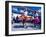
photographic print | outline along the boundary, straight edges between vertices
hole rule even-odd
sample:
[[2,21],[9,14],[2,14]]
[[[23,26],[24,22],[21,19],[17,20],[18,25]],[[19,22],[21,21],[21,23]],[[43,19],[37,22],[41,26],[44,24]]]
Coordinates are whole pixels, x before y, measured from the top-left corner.
[[[44,10],[45,11],[44,7],[44,3],[35,3],[31,2],[33,3],[29,2],[20,2],[14,1],[16,2],[12,1],[14,2],[8,1],[6,1],[6,11],[7,13],[6,13],[8,16],[6,20],[7,20],[6,23],[7,24],[6,27],[7,27],[6,32],[9,32],[7,33],[9,34],[5,33],[8,35],[14,35],[18,34],[16,35],[27,34],[37,34],[44,33],[44,28],[45,24],[44,26],[45,21],[44,23],[44,16],[45,18],[44,14],[45,16],[44,12],[45,14]],[[7,11],[8,11],[9,12],[7,12]],[[8,21],[8,22],[7,23],[7,21]],[[7,31],[7,30],[8,30],[9,31]]]
[[22,30],[36,30],[41,29],[41,7],[37,7],[29,6],[12,6],[12,17],[11,15],[12,21],[12,29],[13,31],[16,30],[14,31],[19,30],[17,31]]

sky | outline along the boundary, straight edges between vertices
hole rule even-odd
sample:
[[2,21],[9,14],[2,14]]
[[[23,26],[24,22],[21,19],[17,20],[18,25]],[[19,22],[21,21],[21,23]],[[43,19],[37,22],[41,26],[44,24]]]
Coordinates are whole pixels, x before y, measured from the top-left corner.
[[37,11],[41,9],[41,7],[37,7],[31,6],[23,6],[25,7],[19,6],[12,6],[12,11],[15,12],[20,12],[21,10],[25,10],[25,8],[29,8],[28,9]]
[[24,12],[24,10],[25,12],[27,8],[28,14],[29,15],[31,15],[31,11],[39,11],[40,13],[41,7],[37,7],[31,6],[22,6],[24,7],[20,6],[12,6],[12,12],[18,14],[20,14]]

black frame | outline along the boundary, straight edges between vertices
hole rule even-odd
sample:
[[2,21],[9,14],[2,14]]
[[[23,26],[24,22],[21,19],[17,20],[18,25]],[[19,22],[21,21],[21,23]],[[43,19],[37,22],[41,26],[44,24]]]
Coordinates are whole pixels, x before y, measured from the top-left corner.
[[[33,2],[28,2],[16,1],[5,1],[5,36],[13,36],[24,35],[30,35],[34,34],[32,35],[37,34],[45,34],[45,3],[41,3]],[[9,23],[8,22],[9,18],[8,20],[9,16],[9,12],[8,14],[9,10],[8,12],[9,6],[9,2],[18,3],[26,3],[37,4],[43,4],[44,6],[44,32],[42,33],[33,33],[21,34],[15,34],[9,35]]]

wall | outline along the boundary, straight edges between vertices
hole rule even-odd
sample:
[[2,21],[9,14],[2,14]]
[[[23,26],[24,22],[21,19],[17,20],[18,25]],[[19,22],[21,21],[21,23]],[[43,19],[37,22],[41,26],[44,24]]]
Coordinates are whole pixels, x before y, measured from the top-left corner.
[[[7,37],[5,36],[5,0],[0,0],[0,37]],[[16,37],[45,37],[46,36],[46,34],[39,34],[39,35],[24,35],[24,36],[16,36]],[[46,3],[46,0],[22,0],[22,1],[29,1],[29,2],[43,2]],[[45,12],[46,12],[46,9]],[[45,17],[46,20],[46,17]],[[18,0],[17,0],[18,1]],[[19,0],[20,1],[20,0]],[[46,6],[45,6],[46,7]],[[45,13],[46,14],[46,13]],[[46,15],[45,16],[46,16]],[[45,22],[46,22],[46,21]],[[46,24],[46,23],[45,23]]]

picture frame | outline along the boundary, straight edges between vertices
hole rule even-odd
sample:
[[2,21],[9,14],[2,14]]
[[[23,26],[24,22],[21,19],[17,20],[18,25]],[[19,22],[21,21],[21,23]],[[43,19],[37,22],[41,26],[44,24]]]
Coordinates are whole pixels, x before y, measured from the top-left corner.
[[[5,35],[8,36],[13,36],[24,35],[28,35],[41,34],[45,34],[45,3],[32,2],[28,2],[16,1],[5,1]],[[42,13],[41,14],[41,12],[42,12]]]

